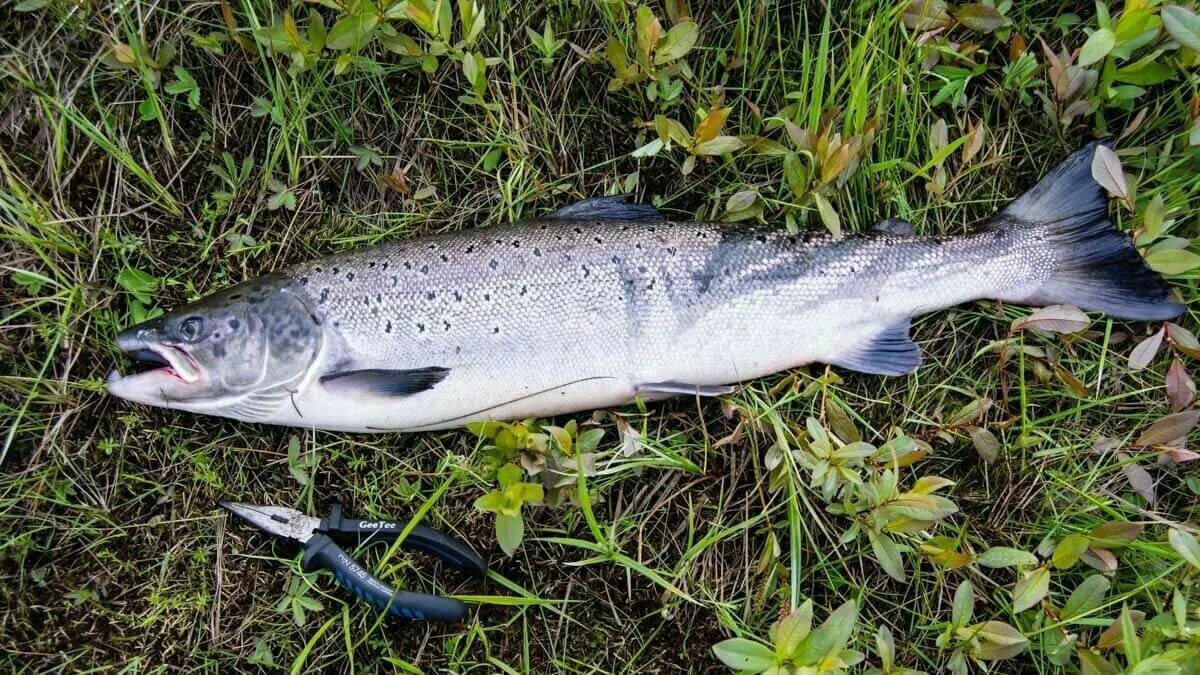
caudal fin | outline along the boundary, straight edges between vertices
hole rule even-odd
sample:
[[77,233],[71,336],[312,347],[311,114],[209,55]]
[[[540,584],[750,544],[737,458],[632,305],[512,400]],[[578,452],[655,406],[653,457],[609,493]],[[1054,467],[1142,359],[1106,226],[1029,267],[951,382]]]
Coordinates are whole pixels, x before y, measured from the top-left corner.
[[1069,304],[1083,309],[1101,311],[1118,318],[1138,320],[1164,320],[1176,317],[1184,310],[1183,305],[1173,300],[1170,288],[1161,277],[1147,266],[1127,236],[1116,230],[1107,217],[1107,198],[1103,188],[1092,178],[1091,167],[1095,151],[1102,142],[1092,142],[1074,153],[1044,177],[1032,188],[998,214],[994,224],[1002,229],[1024,232],[1031,236],[1028,245],[1048,248],[1045,264],[1052,268],[1051,277],[1031,296],[1021,300],[1032,305]]

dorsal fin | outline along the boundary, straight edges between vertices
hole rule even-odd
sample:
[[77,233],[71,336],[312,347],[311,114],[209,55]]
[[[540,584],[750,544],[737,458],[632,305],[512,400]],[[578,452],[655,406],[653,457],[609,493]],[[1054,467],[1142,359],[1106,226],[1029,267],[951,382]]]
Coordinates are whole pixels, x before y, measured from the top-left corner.
[[915,234],[915,229],[912,223],[902,219],[896,218],[889,218],[880,222],[874,226],[875,230],[892,234],[906,236],[910,236]]
[[552,219],[583,220],[651,221],[661,221],[666,219],[653,207],[646,204],[628,203],[632,195],[624,194],[589,198],[579,201],[557,210],[546,216]]
[[909,333],[911,320],[907,318],[902,321],[887,328],[883,331],[832,360],[831,363],[854,371],[872,374],[897,376],[908,374],[917,370],[923,360],[919,346],[911,340]]

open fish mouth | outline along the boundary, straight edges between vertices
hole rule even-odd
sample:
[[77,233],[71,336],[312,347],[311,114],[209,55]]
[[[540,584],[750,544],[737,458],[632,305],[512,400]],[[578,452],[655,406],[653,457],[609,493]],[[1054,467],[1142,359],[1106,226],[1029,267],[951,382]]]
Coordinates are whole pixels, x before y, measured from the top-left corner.
[[179,347],[167,344],[150,343],[132,338],[122,338],[117,341],[119,347],[135,361],[133,371],[127,375],[123,375],[115,369],[108,374],[107,383],[111,385],[117,382],[151,377],[168,376],[187,384],[194,383],[200,379],[201,369],[191,355]]

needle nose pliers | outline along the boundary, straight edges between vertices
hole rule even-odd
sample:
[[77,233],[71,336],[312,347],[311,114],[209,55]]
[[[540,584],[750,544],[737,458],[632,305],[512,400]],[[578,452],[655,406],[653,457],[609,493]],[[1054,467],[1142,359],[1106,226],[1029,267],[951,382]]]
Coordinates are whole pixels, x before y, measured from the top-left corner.
[[[405,591],[396,591],[372,575],[341,548],[338,543],[393,542],[406,527],[406,523],[348,518],[343,516],[340,505],[333,505],[327,518],[317,518],[287,507],[259,505],[222,501],[220,505],[265,532],[301,543],[305,549],[300,564],[305,571],[330,570],[339,582],[361,599],[396,616],[417,620],[457,621],[466,615],[467,607],[455,599]],[[487,573],[486,563],[463,543],[422,525],[416,525],[400,545],[425,551],[468,573],[481,577]]]

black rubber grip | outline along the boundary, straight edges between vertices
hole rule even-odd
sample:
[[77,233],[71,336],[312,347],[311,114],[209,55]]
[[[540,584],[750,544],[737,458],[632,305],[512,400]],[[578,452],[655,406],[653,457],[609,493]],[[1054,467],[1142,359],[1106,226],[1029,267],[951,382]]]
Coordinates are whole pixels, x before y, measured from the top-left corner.
[[[480,577],[486,575],[487,567],[482,558],[464,544],[424,525],[417,525],[406,537],[401,546],[421,550],[436,556],[454,567]],[[341,542],[394,541],[406,527],[406,523],[348,518],[343,516],[340,506],[335,504],[331,508],[330,514],[322,524],[321,531]]]
[[419,593],[396,591],[375,577],[355,561],[330,537],[321,533],[315,533],[308,543],[300,563],[305,571],[330,570],[341,584],[351,591],[359,598],[379,609],[385,609],[395,616],[416,620],[459,621],[467,615],[467,606],[456,600]]

